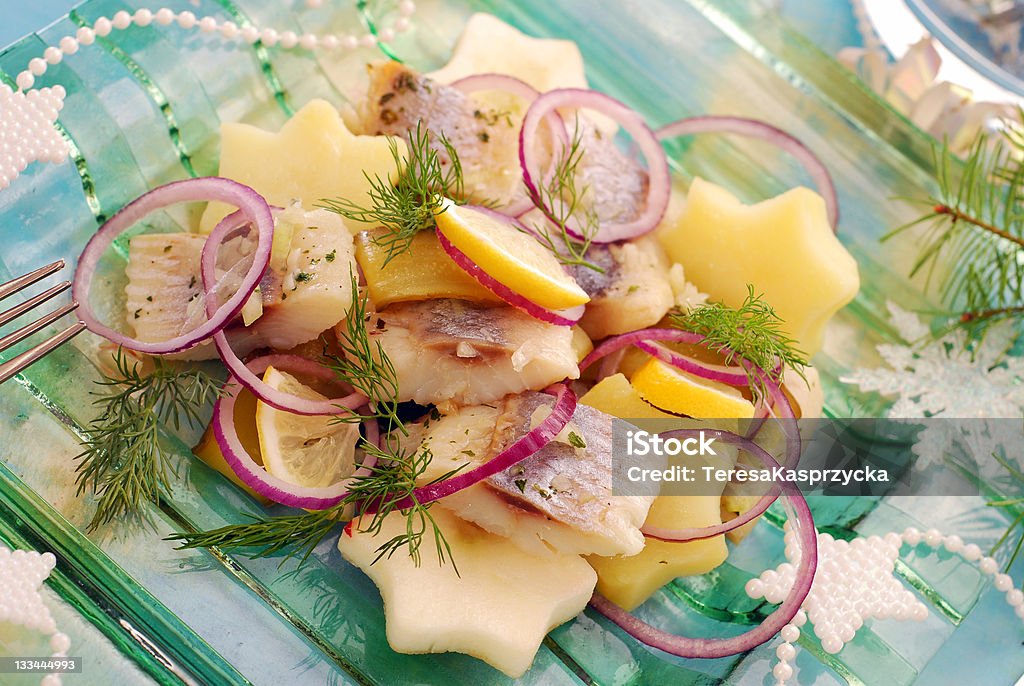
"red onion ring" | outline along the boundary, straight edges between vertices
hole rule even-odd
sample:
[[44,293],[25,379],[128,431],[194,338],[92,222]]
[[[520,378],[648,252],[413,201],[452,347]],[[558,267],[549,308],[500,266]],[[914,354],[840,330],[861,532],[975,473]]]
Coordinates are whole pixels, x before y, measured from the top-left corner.
[[[236,316],[258,284],[269,263],[274,226],[270,208],[263,197],[251,188],[226,178],[206,177],[173,182],[149,191],[127,205],[105,223],[89,241],[78,260],[72,288],[72,297],[79,303],[78,314],[89,330],[129,349],[149,354],[176,353],[190,348],[220,331]],[[100,260],[107,249],[119,235],[152,212],[177,203],[216,200],[235,206],[257,229],[257,243],[252,265],[243,278],[237,291],[222,305],[211,308],[206,321],[188,332],[160,342],[143,342],[116,331],[98,321],[89,303],[91,281]]]
[[[727,638],[701,639],[678,636],[653,627],[597,594],[591,600],[591,606],[629,634],[646,645],[680,657],[695,658],[714,658],[730,656],[748,651],[772,639],[794,618],[811,589],[817,566],[817,535],[812,514],[802,494],[789,481],[780,485],[784,494],[783,502],[787,515],[801,548],[801,553],[794,584],[785,600],[757,627],[737,636]],[[730,432],[712,431],[716,438],[739,446],[759,459],[765,467],[770,469],[779,466],[772,456],[751,441]],[[685,437],[697,437],[700,430],[684,430],[665,432],[662,436]]]
[[[561,432],[572,418],[577,405],[577,397],[565,382],[550,387],[544,391],[555,396],[555,401],[550,413],[543,421],[496,456],[487,462],[467,472],[415,489],[414,496],[416,501],[423,504],[444,498],[469,487],[517,464],[539,451]],[[399,508],[412,506],[411,499],[398,504]]]
[[[730,520],[717,525],[676,529],[644,526],[640,528],[646,537],[668,542],[683,542],[706,539],[733,531],[752,521],[761,515],[779,498],[781,491],[778,485],[773,485],[754,505]],[[779,419],[785,420],[784,425],[787,437],[787,457],[784,467],[790,468],[796,466],[801,448],[801,439],[791,406],[779,386],[769,379],[765,380],[773,405],[777,405]],[[744,439],[753,443],[752,439],[744,437]],[[667,432],[663,435],[668,435],[673,432]]]
[[[365,404],[368,399],[356,391],[344,397],[321,401],[302,398],[273,388],[267,384],[240,359],[231,348],[225,333],[221,330],[214,333],[213,338],[217,352],[235,380],[264,402],[279,410],[308,416],[321,415],[337,415]],[[201,279],[205,293],[207,310],[211,310],[215,305],[211,284],[215,283],[215,268],[217,249],[227,236],[238,229],[241,218],[238,213],[234,213],[220,222],[211,233],[203,247],[201,259]],[[308,365],[304,372],[316,374]],[[310,365],[323,369],[321,365],[309,361]]]
[[594,363],[608,355],[642,341],[655,341],[660,340],[696,344],[703,340],[703,336],[697,333],[667,328],[649,328],[641,329],[605,339],[597,346],[580,362],[579,366],[581,373]]
[[505,91],[522,98],[532,103],[541,94],[538,90],[524,81],[514,76],[496,73],[483,73],[466,76],[453,82],[449,85],[467,94],[483,90],[498,90]]
[[[484,90],[506,91],[525,100],[528,104],[532,104],[540,95],[539,91],[524,81],[509,75],[494,73],[484,73],[467,76],[451,83],[450,86],[455,88],[466,94]],[[568,134],[565,128],[564,122],[557,112],[552,111],[545,118],[553,134],[561,140],[564,146],[568,144]],[[510,216],[518,217],[532,209],[533,204],[527,194],[519,200],[508,204],[501,208],[501,212]]]
[[770,142],[792,155],[801,164],[811,177],[825,201],[829,220],[834,231],[838,228],[839,215],[838,198],[835,186],[829,171],[816,155],[803,143],[793,136],[767,123],[754,119],[730,116],[705,115],[680,120],[666,125],[657,130],[655,134],[660,141],[679,136],[686,136],[703,133],[715,133],[732,134],[756,138]]
[[[439,229],[435,231],[442,248],[455,264],[506,303],[541,321],[560,326],[574,326],[582,316],[585,308],[583,305],[566,310],[554,311],[541,307],[505,286],[487,273],[451,243]],[[504,221],[515,221],[505,216]]]
[[[255,492],[273,501],[288,506],[313,510],[323,510],[338,504],[347,494],[347,488],[355,474],[329,487],[302,487],[274,476],[253,461],[241,443],[234,428],[234,412],[237,398],[243,385],[232,375],[224,387],[225,393],[215,402],[212,423],[215,439],[227,463],[243,482]],[[325,379],[324,368],[311,360],[291,355],[269,355],[252,360],[248,365],[255,374],[262,373],[271,364],[293,372],[313,374]],[[338,381],[332,374],[332,380]]]
[[680,370],[708,380],[715,381],[733,386],[748,386],[749,380],[746,371],[741,368],[729,366],[703,363],[675,352],[661,345],[643,340],[634,342],[636,347],[663,362]]
[[[648,186],[644,211],[636,218],[625,223],[603,223],[593,239],[594,243],[605,243],[634,238],[654,229],[663,217],[669,202],[671,183],[666,155],[657,138],[639,114],[619,101],[599,92],[583,89],[554,89],[537,98],[526,113],[520,133],[519,158],[525,184],[532,198],[540,199],[539,188],[534,178],[537,162],[532,144],[541,121],[551,112],[563,108],[593,109],[616,121],[633,139],[647,162]],[[540,207],[551,218],[553,214],[551,207]],[[577,238],[581,237],[579,231],[574,230]]]
[[[705,379],[722,381],[731,385],[744,386],[750,384],[745,372],[740,377],[726,379],[725,368],[716,365],[708,367],[660,346],[649,343],[654,340],[673,341],[699,345],[705,338],[700,334],[676,329],[650,328],[631,332],[607,339],[595,348],[579,365],[581,372],[600,359],[633,345],[686,372]],[[750,508],[736,517],[720,524],[705,527],[678,529],[644,526],[641,531],[648,537],[669,542],[683,542],[708,538],[726,533],[742,526],[764,513],[779,496],[779,487],[773,487]],[[787,437],[787,455],[785,464],[787,468],[795,467],[799,460],[801,449],[801,439],[792,408],[780,385],[761,370],[755,367],[768,391],[772,406],[776,408],[777,415],[783,422]],[[660,354],[661,350],[667,353],[663,358]],[[754,364],[743,359],[744,364]]]

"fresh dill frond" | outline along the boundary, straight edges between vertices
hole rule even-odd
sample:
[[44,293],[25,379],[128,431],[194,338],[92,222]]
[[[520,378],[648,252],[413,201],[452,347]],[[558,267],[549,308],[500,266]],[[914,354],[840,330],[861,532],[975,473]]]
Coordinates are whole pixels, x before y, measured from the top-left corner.
[[223,392],[220,383],[201,371],[178,369],[157,358],[153,372],[147,375],[142,373],[138,362],[130,360],[119,347],[113,356],[115,371],[96,383],[105,389],[94,402],[103,412],[88,425],[76,469],[77,495],[89,490],[97,496],[97,509],[89,525],[90,530],[117,519],[137,513],[144,502],[157,502],[161,493],[170,492],[171,457],[161,443],[160,426],[169,422],[177,429],[183,420],[192,426],[200,423],[200,411]]
[[[406,430],[398,415],[398,380],[397,371],[383,349],[379,341],[371,341],[367,324],[370,316],[367,312],[368,297],[365,292],[360,295],[356,275],[350,274],[353,302],[346,316],[344,330],[340,332],[338,339],[343,355],[326,355],[327,365],[334,369],[342,380],[367,397],[376,417],[384,419],[385,431],[398,430],[404,434]],[[339,421],[360,421],[366,417],[351,415],[339,415]]]
[[[343,355],[326,357],[341,379],[366,396],[375,414],[371,418],[383,422],[384,434],[379,445],[362,440],[366,473],[353,478],[344,497],[335,505],[325,510],[296,515],[266,518],[204,532],[176,534],[168,539],[182,542],[181,548],[219,547],[223,549],[256,548],[251,557],[263,557],[289,551],[283,562],[300,553],[303,562],[339,520],[350,520],[359,531],[377,535],[382,530],[384,517],[400,511],[406,520],[405,532],[380,544],[374,562],[405,548],[416,564],[420,563],[423,538],[429,533],[434,537],[439,563],[451,562],[455,566],[449,543],[430,513],[431,503],[421,503],[416,495],[417,482],[422,479],[432,459],[431,451],[419,445],[412,449],[402,443],[410,434],[398,414],[398,383],[397,372],[379,342],[371,341],[368,330],[367,295],[360,295],[356,278],[351,275],[354,301],[347,315],[344,331],[338,336]],[[338,421],[362,420],[368,417],[342,414]],[[444,480],[455,473],[451,472],[439,478]]]
[[[753,285],[747,285],[748,295],[739,307],[733,308],[717,302],[704,304],[688,311],[674,311],[670,316],[671,323],[678,328],[700,334],[704,337],[702,345],[723,355],[727,365],[740,364],[746,371],[754,397],[766,397],[767,391],[762,373],[775,383],[781,383],[786,370],[791,369],[804,379],[804,369],[808,364],[806,354],[798,349],[796,342],[782,331],[783,321],[761,295],[756,295]],[[742,359],[757,365],[743,364]]]
[[935,286],[950,311],[951,326],[962,326],[979,335],[990,325],[1003,319],[1024,317],[1024,216],[1021,209],[1024,202],[1024,145],[1019,138],[1003,136],[996,139],[984,133],[975,140],[965,160],[961,160],[945,145],[935,147],[937,193],[918,202],[928,208],[923,216],[890,232],[883,241],[920,225],[927,226],[920,239],[920,250],[911,270],[911,276],[924,272],[928,288]]
[[[421,503],[416,496],[417,481],[422,478],[432,459],[431,450],[419,446],[412,451],[401,448],[400,439],[389,435],[381,448],[363,440],[366,458],[373,462],[365,474],[354,478],[347,492],[341,501],[328,509],[278,517],[254,518],[252,522],[227,526],[204,532],[174,534],[166,539],[182,543],[179,548],[216,548],[225,549],[254,548],[249,557],[260,558],[287,551],[282,563],[302,553],[300,564],[305,561],[316,547],[340,521],[351,520],[347,526],[356,526],[358,531],[376,536],[382,529],[385,517],[399,511],[406,519],[406,531],[384,542],[377,548],[374,563],[405,548],[416,565],[420,565],[423,537],[429,532],[434,538],[439,564],[450,562],[458,573],[449,543],[430,513],[431,503]],[[451,472],[434,481],[448,478],[456,472]]]
[[[554,165],[549,178],[538,183],[535,188],[529,189],[529,197],[535,206],[549,209],[546,214],[549,221],[535,224],[533,228],[536,239],[566,265],[585,267],[600,273],[604,272],[603,268],[587,260],[586,255],[600,227],[596,211],[584,202],[589,187],[578,185],[579,168],[585,152],[581,128],[577,119],[573,136],[568,146],[563,148]],[[580,238],[575,237],[571,231],[575,232]]]
[[364,170],[364,175],[369,183],[369,207],[345,198],[320,200],[319,206],[334,212],[349,220],[377,224],[386,230],[373,238],[374,242],[386,250],[385,266],[396,256],[408,250],[416,233],[436,226],[435,215],[443,210],[442,195],[458,203],[464,202],[463,170],[457,151],[443,134],[434,134],[419,122],[406,138],[407,155],[404,159],[395,138],[389,140],[390,149],[396,168],[402,171],[397,183],[377,175],[371,178]]
[[[422,540],[429,527],[434,538],[439,565],[449,561],[455,566],[450,545],[429,511],[433,503],[421,503],[416,495],[417,482],[426,471],[433,457],[429,448],[421,446],[411,451],[406,450],[390,435],[384,439],[385,448],[367,445],[367,456],[376,457],[376,464],[369,469],[370,474],[355,480],[349,492],[349,498],[360,514],[353,520],[360,532],[376,536],[380,533],[385,517],[396,511],[401,511],[406,518],[406,531],[379,545],[374,563],[385,556],[389,558],[397,551],[406,548],[415,565],[420,565]],[[430,483],[448,478],[456,472],[452,471]]]
[[171,534],[166,540],[181,542],[177,549],[208,548],[218,548],[224,550],[247,548],[255,549],[249,557],[256,558],[269,557],[281,552],[288,552],[282,563],[301,553],[301,561],[305,561],[320,542],[325,538],[344,515],[347,503],[342,503],[331,508],[294,515],[260,518],[248,515],[253,521],[243,524],[230,525],[204,532]]

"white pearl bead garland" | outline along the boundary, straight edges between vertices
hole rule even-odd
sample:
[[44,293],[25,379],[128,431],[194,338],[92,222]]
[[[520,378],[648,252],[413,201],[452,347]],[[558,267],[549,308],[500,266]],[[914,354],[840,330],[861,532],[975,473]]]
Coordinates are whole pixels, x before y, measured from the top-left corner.
[[[32,551],[18,550],[12,551],[0,545],[0,624],[6,623],[50,637],[49,646],[52,651],[51,657],[65,656],[71,644],[69,636],[58,632],[53,618],[44,602],[39,589],[56,564],[56,558],[49,552],[41,554]],[[58,674],[49,674],[42,677],[41,686],[58,686],[62,683]]]
[[[793,645],[800,637],[800,628],[809,620],[825,652],[836,654],[851,641],[866,619],[888,619],[922,621],[928,617],[928,608],[893,575],[895,561],[903,544],[913,547],[920,544],[958,554],[966,561],[976,563],[983,575],[992,576],[995,589],[1006,594],[1006,600],[1018,618],[1024,620],[1024,591],[1015,588],[1011,576],[998,572],[998,561],[984,555],[976,544],[967,544],[957,535],[945,536],[935,528],[922,532],[912,526],[902,532],[843,541],[824,533],[818,534],[818,565],[811,589],[794,619],[779,632],[783,642],[775,649],[778,662],[772,670],[778,686],[784,686],[794,673],[791,664],[797,654]],[[785,526],[785,554],[788,561],[747,582],[745,589],[750,598],[763,598],[770,603],[780,603],[788,594],[795,580],[795,566],[799,561],[800,552],[788,522]]]
[[63,87],[57,86],[25,92],[13,92],[10,87],[0,83],[0,191],[5,188],[33,161],[46,161],[58,163],[68,156],[67,142],[53,126],[63,105],[65,94]]
[[[306,33],[300,36],[292,31],[279,32],[272,28],[239,27],[232,21],[220,21],[214,16],[198,17],[191,11],[176,12],[165,7],[154,10],[141,8],[132,13],[122,10],[109,17],[99,17],[92,26],[79,28],[74,35],[61,37],[56,45],[45,47],[41,57],[32,58],[15,80],[19,91],[12,93],[10,87],[0,86],[0,192],[4,189],[33,161],[49,161],[57,163],[67,158],[67,144],[54,128],[57,113],[63,105],[64,89],[59,87],[32,90],[37,78],[44,76],[49,67],[59,65],[66,56],[74,55],[80,47],[92,45],[97,37],[106,37],[116,30],[124,30],[133,25],[144,27],[152,25],[167,26],[174,24],[185,30],[198,30],[204,34],[217,35],[228,41],[240,40],[251,45],[259,41],[269,47],[279,45],[284,49],[300,48],[304,50],[373,47],[379,42],[391,42],[398,33],[409,30],[411,17],[417,8],[411,0],[402,0],[397,5],[398,16],[392,27],[379,27],[377,35],[368,32],[362,36]],[[322,0],[306,0],[305,6],[313,10],[323,6]]]
[[[197,29],[207,34],[219,33],[225,40],[233,40],[239,37],[249,45],[261,41],[270,48],[278,44],[285,49],[299,48],[310,50],[320,46],[330,49],[341,47],[352,49],[360,46],[373,47],[378,41],[391,42],[398,33],[406,32],[411,26],[409,19],[416,11],[415,3],[410,0],[402,0],[398,5],[398,17],[392,27],[379,27],[377,34],[367,33],[359,37],[328,34],[320,36],[308,32],[300,37],[293,31],[279,32],[272,28],[259,29],[252,27],[240,31],[235,23],[229,21],[221,22],[213,16],[197,17],[191,10],[177,13],[166,7],[155,10],[137,9],[134,14],[121,10],[111,18],[99,17],[91,28],[83,27],[73,36],[65,36],[59,40],[60,49],[65,55],[75,54],[80,45],[91,45],[96,37],[106,37],[116,30],[125,30],[134,24],[141,27],[149,26],[154,22],[162,27],[175,23],[184,30]],[[31,89],[36,77],[44,75],[48,67],[59,63],[60,59],[48,57],[44,50],[44,58],[33,58],[25,71],[18,75],[17,84],[23,90]],[[306,7],[313,9],[321,7],[323,1],[307,0]]]

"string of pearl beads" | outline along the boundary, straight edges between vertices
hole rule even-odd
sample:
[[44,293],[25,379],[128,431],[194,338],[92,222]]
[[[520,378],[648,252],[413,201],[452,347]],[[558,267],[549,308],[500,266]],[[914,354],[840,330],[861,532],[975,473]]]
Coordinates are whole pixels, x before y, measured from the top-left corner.
[[[959,556],[967,562],[975,563],[983,575],[993,577],[993,584],[996,590],[1005,594],[1006,601],[1014,611],[1017,617],[1024,621],[1024,592],[1017,588],[1009,575],[999,572],[999,563],[993,558],[985,555],[977,544],[966,544],[958,535],[944,535],[935,528],[923,532],[910,526],[900,534],[890,533],[885,538],[875,537],[853,540],[872,540],[880,547],[893,546],[899,543],[914,547],[922,544],[934,550],[942,549]],[[776,649],[777,662],[772,671],[776,681],[774,686],[785,686],[794,673],[792,663],[796,656],[795,642],[799,639],[802,628],[808,620],[807,614],[802,607],[790,622],[779,632],[783,642]],[[822,646],[829,653],[839,652],[843,645],[826,645],[823,639]],[[921,620],[918,612],[911,612],[905,617],[897,616],[893,618]],[[755,585],[754,590],[764,591],[764,585],[762,581],[760,586]],[[752,584],[760,580],[755,579],[748,583],[748,593]],[[787,545],[787,559],[792,556]]]
[[[36,78],[43,76],[49,68],[62,62],[65,57],[75,54],[81,46],[93,45],[97,37],[106,37],[116,30],[124,30],[132,26],[146,27],[151,25],[168,26],[175,24],[184,30],[198,30],[202,33],[221,36],[224,40],[241,41],[250,45],[260,42],[267,47],[279,46],[285,49],[300,48],[306,50],[324,49],[331,50],[375,46],[379,42],[387,43],[410,28],[410,20],[416,9],[413,0],[401,0],[398,4],[398,17],[391,27],[380,28],[375,35],[369,32],[361,36],[349,35],[304,33],[300,35],[293,31],[278,31],[272,28],[242,27],[231,21],[221,21],[211,16],[198,17],[191,11],[176,12],[165,7],[154,10],[141,8],[132,13],[122,10],[109,17],[100,17],[90,26],[80,27],[75,34],[62,37],[56,45],[47,47],[40,57],[32,58],[25,69],[15,78],[19,90],[26,91],[34,86]],[[312,8],[320,7],[323,0],[306,0],[306,6]]]
[[[24,550],[12,550],[0,545],[0,624],[9,624],[49,636],[49,646],[52,651],[51,658],[56,659],[65,657],[71,645],[70,638],[65,634],[58,632],[53,617],[44,603],[39,589],[57,563],[53,553],[40,553]],[[61,680],[59,674],[47,674],[41,678],[40,686],[60,686]]]

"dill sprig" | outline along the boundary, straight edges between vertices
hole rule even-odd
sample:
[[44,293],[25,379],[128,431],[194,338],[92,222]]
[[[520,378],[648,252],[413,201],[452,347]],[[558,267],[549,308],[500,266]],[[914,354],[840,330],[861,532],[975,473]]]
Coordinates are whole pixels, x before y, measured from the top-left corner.
[[97,496],[97,509],[88,526],[90,530],[119,518],[137,513],[143,502],[157,502],[161,493],[170,492],[171,457],[160,442],[160,426],[169,422],[177,430],[183,420],[190,425],[199,424],[201,409],[223,392],[220,383],[201,371],[176,368],[159,359],[154,359],[155,368],[151,374],[142,374],[138,361],[131,361],[120,347],[113,356],[115,371],[96,383],[105,389],[94,402],[103,412],[88,425],[82,445],[85,450],[74,458],[80,461],[76,467],[77,495],[89,489]]
[[[766,379],[781,384],[786,369],[791,369],[804,378],[804,369],[808,363],[805,353],[798,348],[795,340],[787,336],[782,330],[783,321],[761,295],[756,295],[753,285],[747,284],[748,294],[739,307],[733,308],[720,303],[708,303],[687,311],[674,311],[670,316],[671,323],[678,328],[700,334],[704,337],[702,345],[723,355],[726,365],[738,363],[746,370],[751,390],[760,399],[767,396]],[[743,359],[755,365],[744,364]]]
[[[359,513],[353,520],[356,524],[358,531],[376,536],[380,533],[385,517],[396,511],[400,511],[406,516],[406,530],[380,545],[373,563],[384,557],[390,557],[399,550],[406,548],[415,565],[419,566],[421,558],[420,551],[423,537],[429,527],[434,537],[439,564],[449,560],[455,565],[450,546],[429,511],[433,503],[421,503],[416,494],[417,483],[429,466],[433,456],[428,447],[418,446],[413,452],[403,449],[392,433],[383,438],[384,448],[366,444],[366,455],[377,459],[368,476],[356,480],[349,492],[349,498]],[[443,480],[453,475],[452,471],[430,482]]]
[[[417,483],[429,466],[432,456],[430,450],[418,446],[416,451],[406,451],[393,442],[384,449],[363,441],[362,446],[368,457],[373,456],[377,461],[365,475],[354,478],[345,497],[337,504],[327,509],[299,514],[264,518],[251,517],[252,522],[227,526],[204,532],[172,534],[167,540],[181,542],[179,549],[216,547],[225,550],[252,548],[249,557],[260,558],[286,553],[281,564],[301,554],[300,564],[306,561],[315,548],[340,522],[348,520],[348,526],[355,526],[359,532],[377,535],[382,529],[385,517],[400,510],[406,518],[406,530],[377,547],[374,563],[405,548],[416,565],[420,565],[423,537],[429,531],[434,537],[439,564],[450,562],[458,573],[449,543],[429,512],[433,503],[420,503],[415,494]],[[439,479],[449,478],[450,472]]]
[[[406,430],[397,414],[398,380],[397,371],[384,351],[380,341],[370,341],[367,325],[370,316],[367,312],[368,297],[365,292],[360,295],[356,274],[350,274],[353,302],[346,316],[345,327],[338,339],[343,355],[325,355],[328,364],[343,380],[368,398],[376,416],[385,421],[385,431],[398,430],[404,434]],[[339,421],[360,421],[367,418],[353,414],[339,416]]]
[[[537,223],[533,226],[535,238],[564,264],[588,268],[601,273],[605,272],[601,267],[587,260],[586,255],[599,228],[599,221],[595,209],[584,202],[589,189],[587,185],[580,186],[577,182],[579,169],[585,152],[581,127],[578,120],[569,146],[564,146],[554,165],[549,179],[542,181],[529,190],[529,197],[534,206],[548,208],[546,214],[549,221]],[[571,223],[576,234],[583,238],[574,237],[570,230]]]
[[[328,509],[296,515],[265,518],[204,532],[176,534],[168,538],[182,543],[181,548],[217,547],[222,549],[255,548],[250,557],[264,557],[288,550],[283,562],[300,553],[304,562],[321,540],[330,533],[338,521],[350,519],[360,532],[375,535],[381,532],[385,517],[400,511],[406,519],[406,531],[380,544],[375,562],[406,547],[415,564],[420,564],[422,539],[429,532],[434,537],[439,563],[451,562],[455,566],[450,546],[430,512],[433,503],[421,503],[416,496],[417,482],[422,479],[433,457],[429,449],[418,445],[412,451],[401,443],[410,434],[397,413],[398,384],[396,371],[379,342],[371,341],[368,329],[367,296],[356,296],[347,315],[345,328],[338,340],[345,355],[331,357],[333,367],[342,379],[368,397],[377,416],[385,423],[385,433],[379,446],[362,439],[361,446],[369,466],[364,474],[354,478],[340,502]],[[353,293],[358,293],[357,283],[352,276]],[[453,472],[439,478],[448,478]]]
[[395,138],[389,140],[390,151],[396,167],[403,171],[397,182],[376,175],[372,178],[364,170],[364,175],[369,183],[369,206],[361,205],[349,199],[323,199],[319,206],[334,212],[349,220],[379,224],[386,230],[373,238],[374,243],[386,249],[385,266],[396,256],[408,250],[416,233],[436,226],[435,215],[443,210],[442,195],[458,203],[464,202],[463,172],[457,151],[443,134],[434,134],[418,122],[414,130],[410,130],[406,140],[407,155],[404,159]]
[[1002,135],[998,139],[982,133],[975,141],[964,161],[955,156],[945,144],[934,149],[937,193],[925,199],[912,201],[928,207],[923,216],[890,232],[883,241],[919,225],[925,225],[919,254],[911,269],[911,276],[924,272],[928,288],[936,287],[949,310],[950,328],[961,326],[978,335],[995,322],[1024,317],[1024,214],[1021,207],[1024,202],[1024,144],[1019,137]]

